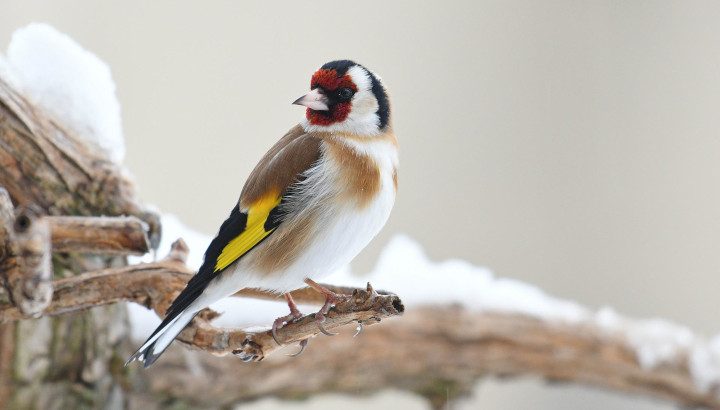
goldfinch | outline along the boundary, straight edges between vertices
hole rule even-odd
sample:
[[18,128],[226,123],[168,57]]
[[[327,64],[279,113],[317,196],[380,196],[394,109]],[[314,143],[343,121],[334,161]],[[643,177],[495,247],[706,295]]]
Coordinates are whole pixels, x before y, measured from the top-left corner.
[[397,188],[398,144],[392,128],[388,95],[379,77],[361,65],[349,60],[339,60],[326,63],[312,75],[310,92],[292,103],[307,107],[304,120],[286,133],[264,156],[252,171],[241,192],[239,200],[206,251],[203,264],[169,308],[164,320],[125,365],[135,360],[143,361],[145,368],[151,366],[199,311],[211,304],[244,288],[259,288],[285,294],[291,313],[273,322],[273,333],[286,322],[300,315],[288,292],[307,285],[326,295],[326,303],[316,315],[317,324],[323,332],[322,323],[331,306],[342,298],[314,282],[349,263],[385,225],[394,204]]

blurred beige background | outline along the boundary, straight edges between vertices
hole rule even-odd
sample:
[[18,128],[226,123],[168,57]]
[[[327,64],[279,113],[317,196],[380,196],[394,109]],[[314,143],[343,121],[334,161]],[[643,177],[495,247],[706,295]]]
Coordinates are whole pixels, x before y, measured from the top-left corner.
[[[380,249],[394,233],[404,232],[419,240],[433,259],[460,258],[492,268],[496,273],[536,284],[555,296],[576,300],[595,308],[609,304],[625,314],[643,317],[662,316],[709,335],[720,330],[718,292],[720,285],[720,3],[714,1],[600,1],[334,2],[141,2],[51,1],[4,2],[0,15],[0,45],[6,46],[13,30],[35,20],[50,23],[105,60],[112,69],[121,102],[128,153],[125,163],[135,177],[142,197],[199,230],[213,234],[231,208],[248,173],[269,146],[302,117],[304,110],[289,103],[308,90],[311,72],[328,60],[349,57],[380,73],[392,94],[396,130],[401,142],[400,197],[386,229],[353,266],[359,272],[370,270]],[[466,408],[621,409],[658,409],[671,407],[575,387],[545,387],[534,381],[481,383],[480,396]],[[390,406],[391,396],[383,395],[377,407]],[[265,401],[256,408],[275,408],[278,403]],[[422,404],[409,400],[406,407],[422,408]]]

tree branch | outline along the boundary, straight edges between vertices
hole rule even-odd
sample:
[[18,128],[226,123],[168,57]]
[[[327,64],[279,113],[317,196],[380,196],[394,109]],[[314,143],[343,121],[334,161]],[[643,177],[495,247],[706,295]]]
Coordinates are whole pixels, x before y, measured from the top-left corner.
[[622,334],[614,334],[589,324],[565,325],[512,314],[473,314],[461,308],[430,306],[411,310],[386,326],[367,329],[357,338],[350,339],[347,332],[337,338],[315,337],[304,354],[294,359],[275,356],[259,364],[238,365],[235,361],[204,355],[191,356],[202,375],[177,370],[187,362],[187,354],[172,346],[152,368],[140,375],[142,383],[150,393],[173,397],[203,406],[223,406],[270,396],[291,399],[327,392],[358,394],[368,394],[390,388],[414,391],[430,399],[435,408],[442,408],[448,397],[452,400],[470,393],[478,379],[489,376],[509,377],[527,375],[539,376],[550,382],[576,383],[665,400],[686,407],[720,408],[720,400],[714,392],[699,389],[688,370],[688,352],[681,353],[676,362],[647,370],[639,365],[635,351]]
[[[231,352],[244,361],[261,361],[267,356],[281,348],[275,341],[270,330],[262,332],[247,333],[240,331],[230,331],[212,327],[206,319],[197,320],[180,334],[178,340],[218,355],[224,355]],[[327,329],[332,329],[353,323],[359,323],[363,325],[371,325],[379,322],[384,319],[400,315],[404,312],[404,307],[398,297],[394,295],[382,295],[375,292],[368,282],[367,290],[353,289],[349,299],[335,305],[326,316],[326,320],[322,325]],[[309,314],[286,324],[277,331],[279,341],[285,345],[302,341],[322,333],[315,322],[315,314]],[[297,302],[302,303],[308,303],[304,298],[298,297]],[[298,296],[306,294],[298,291]],[[313,303],[317,300],[312,298]]]
[[56,217],[51,216],[43,218],[50,227],[52,247],[52,252],[72,252],[102,254],[131,255],[142,255],[150,251],[150,246],[147,234],[149,228],[146,223],[134,216],[106,217]]
[[[55,292],[51,303],[45,310],[46,315],[56,315],[123,301],[132,301],[153,309],[161,317],[194,273],[185,266],[187,248],[183,241],[175,241],[168,257],[159,262],[91,272],[55,281]],[[218,314],[206,309],[180,335],[178,340],[217,355],[224,355],[232,352],[245,359],[258,361],[280,348],[272,337],[271,332],[247,333],[241,330],[215,328],[210,322]],[[394,295],[381,295],[368,286],[367,290],[353,290],[350,300],[338,304],[329,311],[324,327],[331,329],[355,322],[370,324],[402,313],[404,309],[399,298]],[[283,343],[292,343],[307,339],[320,333],[312,314],[288,323],[277,332]],[[9,304],[0,304],[0,322],[23,319],[32,316]],[[292,293],[299,303],[318,303],[323,301],[304,289]],[[242,295],[276,299],[278,295],[258,290],[244,290]],[[336,290],[347,290],[347,288],[330,287]]]
[[[34,107],[0,77],[0,182],[7,190],[15,207],[36,206],[41,215],[64,216],[131,215],[139,218],[149,225],[148,237],[152,248],[157,248],[160,237],[160,216],[143,207],[137,198],[126,172],[99,150],[66,132],[62,127],[46,118],[41,110]],[[30,320],[0,326],[0,408],[42,408],[46,407],[69,408],[114,406],[108,403],[123,403],[131,393],[121,389],[127,382],[127,376],[113,359],[116,355],[124,355],[130,332],[126,321],[127,313],[120,305],[50,319]],[[53,274],[57,277],[67,277],[76,273],[125,264],[124,258],[92,255],[72,252],[52,255]],[[11,294],[21,289],[16,280],[7,280],[12,271],[6,270],[17,262],[17,252],[3,253],[14,248],[0,245],[0,284],[0,310],[10,304]],[[16,244],[15,239],[4,243]],[[7,291],[5,285],[15,291]]]
[[[51,304],[45,309],[45,314],[50,316],[68,313],[123,301],[132,301],[154,309],[162,317],[173,299],[184,287],[188,280],[194,273],[186,267],[184,262],[187,252],[187,248],[184,242],[177,242],[166,259],[160,262],[100,270],[60,279],[54,282],[55,290]],[[0,303],[0,322],[14,321],[32,317],[9,303]]]
[[[419,309],[401,320],[392,321],[392,331],[366,331],[351,343],[343,343],[341,339],[318,338],[303,356],[297,360],[268,361],[262,366],[238,366],[236,361],[225,359],[219,362],[204,354],[200,359],[216,377],[195,378],[185,372],[177,372],[177,364],[171,358],[160,361],[149,373],[162,372],[162,377],[150,378],[150,389],[210,405],[222,405],[270,394],[281,397],[293,397],[301,392],[342,391],[356,393],[392,387],[412,390],[427,396],[437,404],[442,402],[447,387],[456,396],[469,392],[475,379],[489,375],[509,376],[535,374],[548,380],[588,384],[615,390],[658,397],[685,406],[720,408],[718,397],[699,388],[688,370],[689,351],[680,352],[676,361],[653,369],[643,369],[625,334],[611,333],[591,323],[572,325],[552,323],[517,315],[491,313],[476,315],[459,308],[434,307]],[[55,315],[119,301],[133,301],[152,308],[161,316],[192,274],[184,263],[188,248],[180,241],[175,243],[169,256],[160,262],[92,272],[56,281],[53,301],[45,313]],[[259,361],[280,349],[268,331],[255,333],[214,327],[210,322],[217,314],[206,309],[180,334],[179,341],[216,355],[233,352],[245,361]],[[379,294],[370,289],[355,291],[349,301],[338,304],[329,312],[326,327],[330,329],[359,321],[369,323],[398,315],[404,308],[396,296]],[[299,342],[319,334],[312,314],[285,325],[278,333],[284,344]],[[30,317],[11,305],[0,305],[0,317],[4,321]],[[298,303],[322,303],[322,298],[306,288],[292,294]],[[243,290],[239,295],[278,300],[278,295],[257,290]],[[269,386],[264,380],[271,375],[280,381]],[[221,396],[205,394],[219,389],[224,392]],[[286,378],[283,374],[302,374],[306,376]],[[214,379],[212,387],[203,384]]]
[[34,205],[25,207],[15,211],[7,191],[0,185],[0,273],[0,306],[4,298],[18,307],[18,313],[28,316],[36,315],[44,311],[51,302],[53,294],[51,252],[56,251],[114,254],[140,254],[148,252],[149,244],[146,233],[147,224],[134,217],[42,217],[38,209]]

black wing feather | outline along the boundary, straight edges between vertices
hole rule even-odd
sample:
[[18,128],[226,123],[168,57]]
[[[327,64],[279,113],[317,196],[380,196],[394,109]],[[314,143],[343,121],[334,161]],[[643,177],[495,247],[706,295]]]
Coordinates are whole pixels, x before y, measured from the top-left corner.
[[[248,215],[240,211],[238,204],[232,210],[229,216],[222,224],[217,235],[212,241],[205,253],[203,264],[198,271],[188,282],[185,288],[172,303],[166,312],[166,317],[150,336],[148,340],[152,338],[167,326],[203,293],[212,279],[216,277],[222,271],[215,271],[218,258],[227,244],[233,239],[244,232],[246,228]],[[154,363],[164,351],[154,352],[154,343],[144,349],[140,349],[130,358],[126,365],[145,353],[144,364],[146,368]],[[281,224],[284,218],[284,214],[280,209],[280,204],[271,210],[264,226],[265,230],[269,232]]]
[[224,221],[219,230],[217,236],[213,239],[205,253],[204,261],[197,273],[189,281],[185,288],[181,293],[173,302],[166,312],[167,317],[170,318],[174,313],[178,314],[190,305],[205,289],[209,283],[219,272],[215,272],[215,268],[217,260],[225,246],[233,239],[242,233],[246,229],[248,215],[240,211],[238,204],[232,210],[228,218]]
[[[197,273],[188,282],[186,286],[167,310],[165,319],[162,322],[148,338],[150,339],[163,329],[198,297],[205,289],[210,281],[215,275],[214,269],[217,259],[225,245],[235,237],[243,232],[247,223],[247,214],[240,212],[238,204],[232,210],[229,216],[222,224],[217,235],[212,241],[205,253],[203,264]],[[146,367],[150,365],[156,359],[145,360]],[[136,355],[140,354],[139,350]]]

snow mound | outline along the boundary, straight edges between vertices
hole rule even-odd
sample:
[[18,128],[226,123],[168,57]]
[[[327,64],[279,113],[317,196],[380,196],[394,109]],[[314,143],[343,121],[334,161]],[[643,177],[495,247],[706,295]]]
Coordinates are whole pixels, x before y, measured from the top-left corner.
[[116,88],[109,66],[92,53],[84,49],[68,36],[58,31],[50,25],[42,23],[32,23],[14,32],[7,53],[7,58],[0,59],[0,74],[35,106],[40,108],[56,123],[72,134],[101,148],[112,161],[121,163],[125,155],[125,149],[122,131],[120,105],[116,95]]
[[370,275],[361,277],[351,274],[349,270],[344,270],[324,280],[329,283],[361,287],[369,281],[377,288],[388,289],[401,296],[406,306],[413,306],[433,304],[446,305],[460,305],[472,311],[481,312],[491,311],[496,312],[522,314],[545,320],[557,320],[572,324],[585,319],[590,315],[586,309],[575,303],[550,297],[537,287],[512,279],[496,278],[489,269],[475,266],[467,262],[459,260],[449,260],[441,262],[433,262],[428,259],[419,243],[404,235],[397,235],[389,243],[383,251],[375,268]]

